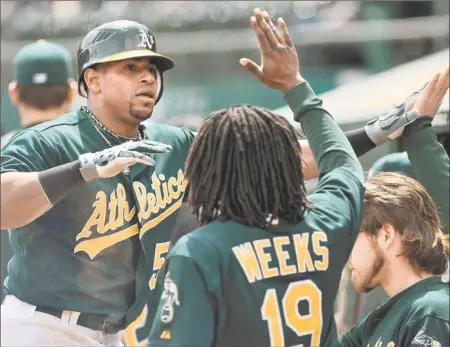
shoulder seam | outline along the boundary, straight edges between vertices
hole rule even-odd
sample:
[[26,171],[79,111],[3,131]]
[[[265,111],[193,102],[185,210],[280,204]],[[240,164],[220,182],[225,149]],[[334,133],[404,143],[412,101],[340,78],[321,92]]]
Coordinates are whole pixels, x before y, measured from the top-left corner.
[[431,317],[445,322],[449,322],[449,321],[441,317],[435,316],[437,315],[430,314],[426,314],[420,318],[417,319],[410,322],[406,324],[406,326],[410,326],[412,324],[416,323],[429,317]]
[[44,138],[40,132],[34,129],[29,129],[35,132],[48,146],[53,148],[58,154],[58,158],[61,163],[62,160],[61,155],[58,149],[55,147]]
[[38,132],[39,133],[45,131],[54,127],[67,125],[71,126],[73,125],[77,125],[82,122],[88,120],[86,119],[81,119],[74,123],[62,123],[50,125],[49,126],[45,128],[40,131],[39,131],[35,129],[31,129],[29,130],[34,130]]

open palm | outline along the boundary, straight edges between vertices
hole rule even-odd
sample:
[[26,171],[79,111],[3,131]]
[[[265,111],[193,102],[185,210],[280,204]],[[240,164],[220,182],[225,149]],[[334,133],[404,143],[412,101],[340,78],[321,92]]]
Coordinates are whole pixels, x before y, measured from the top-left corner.
[[253,15],[250,20],[252,28],[257,37],[261,58],[261,66],[247,58],[242,58],[239,63],[249,70],[260,82],[269,87],[274,89],[278,89],[285,92],[294,86],[305,81],[300,75],[299,66],[299,62],[296,50],[293,44],[285,23],[283,19],[279,18],[278,23],[281,29],[281,34],[272,22],[267,12],[262,12],[256,8]]

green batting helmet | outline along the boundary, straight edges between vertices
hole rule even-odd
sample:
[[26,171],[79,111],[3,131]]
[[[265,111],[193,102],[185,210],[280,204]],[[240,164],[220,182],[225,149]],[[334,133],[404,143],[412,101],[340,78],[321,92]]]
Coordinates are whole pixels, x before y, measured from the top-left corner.
[[171,69],[176,65],[172,59],[157,53],[156,42],[154,35],[148,27],[135,21],[120,20],[109,22],[104,24],[91,30],[83,39],[79,46],[77,57],[78,77],[78,91],[80,96],[87,97],[86,87],[84,80],[84,73],[86,69],[97,64],[127,59],[131,58],[146,57],[150,58],[152,63],[156,65],[160,73],[160,87],[156,102],[161,98],[163,89],[163,79],[162,75],[164,71]]

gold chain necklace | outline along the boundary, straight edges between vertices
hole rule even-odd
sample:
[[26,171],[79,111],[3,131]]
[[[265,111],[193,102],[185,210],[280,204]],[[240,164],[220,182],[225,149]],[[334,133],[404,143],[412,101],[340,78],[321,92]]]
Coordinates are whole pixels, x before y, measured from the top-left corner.
[[[86,106],[82,106],[82,110],[87,114],[96,131],[100,134],[109,147],[113,147],[110,141],[103,135],[102,130],[110,135],[114,138],[120,143],[131,141],[140,141],[146,138],[143,128],[139,127],[136,138],[131,138],[123,136],[118,135],[111,131],[102,124],[95,116]],[[144,135],[141,134],[141,130],[143,134],[144,132]]]
[[[114,133],[105,127],[86,106],[82,106],[82,111],[86,113],[98,134],[99,134],[110,148],[114,147],[109,140],[104,135],[100,129],[101,129],[109,134],[121,143],[131,141],[139,141],[147,138],[144,131],[143,132],[143,127],[139,127],[137,135],[135,138],[130,138],[118,135]],[[122,173],[128,176],[130,173],[129,167],[122,170]],[[144,134],[142,136],[141,132]]]

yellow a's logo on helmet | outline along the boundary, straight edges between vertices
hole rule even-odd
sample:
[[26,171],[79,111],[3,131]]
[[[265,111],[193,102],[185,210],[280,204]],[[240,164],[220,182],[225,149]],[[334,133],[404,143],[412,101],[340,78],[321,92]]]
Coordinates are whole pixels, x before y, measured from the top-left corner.
[[138,47],[148,48],[151,51],[154,44],[154,40],[153,36],[149,35],[142,29],[140,29],[139,32],[141,39],[141,41]]

